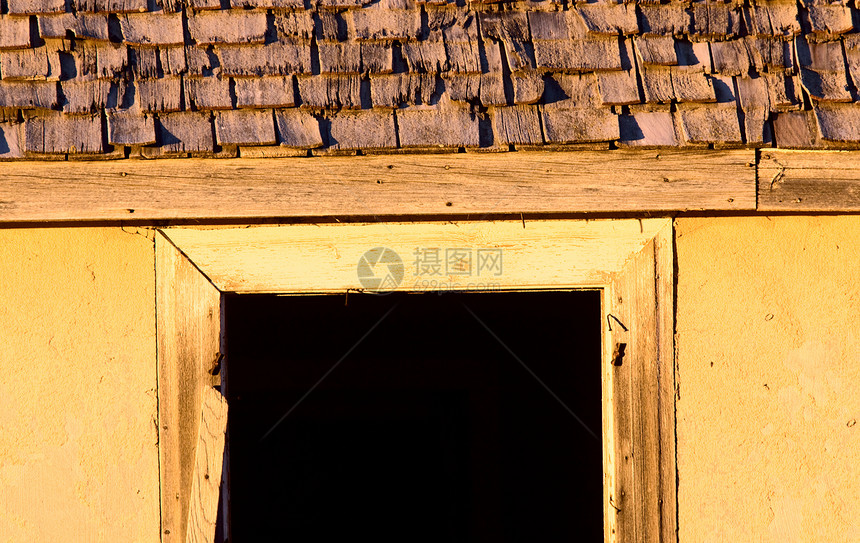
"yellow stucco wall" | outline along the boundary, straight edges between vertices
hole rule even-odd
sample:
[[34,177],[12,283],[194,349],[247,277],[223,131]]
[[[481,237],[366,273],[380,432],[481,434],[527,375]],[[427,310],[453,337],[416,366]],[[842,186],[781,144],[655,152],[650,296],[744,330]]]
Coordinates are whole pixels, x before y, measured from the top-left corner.
[[116,228],[0,229],[0,541],[29,542],[156,542],[159,538],[158,454],[154,418],[156,414],[156,389],[153,242],[145,237]]
[[676,221],[678,273],[677,339],[680,394],[677,410],[680,542],[860,542],[860,398],[860,217],[849,217],[803,217],[684,219]]
[[[860,386],[860,217],[679,219],[676,224],[679,273],[677,315],[680,398],[677,404],[680,542],[777,542],[860,541]],[[157,541],[159,536],[158,461],[155,427],[156,396],[153,248],[151,238],[116,228],[0,229],[0,524],[0,541]]]

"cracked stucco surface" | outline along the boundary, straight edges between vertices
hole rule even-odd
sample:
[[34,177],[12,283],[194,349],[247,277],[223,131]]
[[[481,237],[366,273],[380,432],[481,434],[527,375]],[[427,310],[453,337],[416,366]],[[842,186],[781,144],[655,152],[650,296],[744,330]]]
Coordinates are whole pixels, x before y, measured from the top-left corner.
[[159,536],[158,454],[155,429],[156,395],[153,241],[115,228],[35,229],[0,230],[0,462],[0,541],[31,541],[156,542]]
[[[859,541],[860,534],[860,414],[860,217],[685,218],[677,220],[679,399],[677,403],[680,542],[731,542]],[[0,230],[0,455],[0,541],[158,541],[158,459],[153,422],[156,404],[153,242],[117,228],[33,229]]]
[[860,424],[860,250],[860,216],[812,217],[687,218],[676,221],[678,268],[677,344],[680,397],[677,404],[680,542],[848,542],[860,539]]

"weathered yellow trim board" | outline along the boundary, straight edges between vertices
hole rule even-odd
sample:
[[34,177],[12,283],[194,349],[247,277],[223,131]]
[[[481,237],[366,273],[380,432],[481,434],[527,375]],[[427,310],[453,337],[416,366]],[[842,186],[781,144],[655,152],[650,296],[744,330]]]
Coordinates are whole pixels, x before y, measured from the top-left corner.
[[9,162],[0,164],[0,222],[33,221],[212,219],[277,217],[466,214],[755,210],[756,201],[755,150],[693,151],[615,150],[567,152],[519,152],[490,154],[399,155],[268,159],[175,159],[78,162]]
[[[602,321],[618,323],[602,328],[603,354],[602,358],[604,519],[604,543],[674,543],[677,539],[677,476],[675,446],[675,409],[673,255],[672,219],[635,220],[570,220],[431,222],[262,226],[243,228],[164,228],[157,235],[160,442],[162,453],[162,542],[212,540],[218,492],[218,452],[222,444],[223,410],[209,386],[207,367],[212,364],[220,322],[220,292],[303,294],[342,292],[364,289],[360,275],[366,250],[383,246],[402,257],[403,276],[385,289],[415,292],[458,290],[602,289]],[[416,248],[502,251],[491,275],[439,275],[442,284],[415,280],[411,259]]]
[[[211,428],[200,427],[210,421],[220,421],[224,416],[210,416],[221,412],[217,406],[204,409],[212,400],[207,398],[207,388],[211,388],[209,371],[220,352],[221,294],[180,251],[160,234],[155,239],[158,376],[158,415],[161,497],[161,543],[183,543],[201,540],[197,538],[203,533],[212,542],[214,535],[218,488],[197,481],[198,463],[209,466],[210,458],[200,458],[199,448],[212,441]],[[203,494],[215,492],[214,500]],[[220,468],[214,481],[220,481]],[[212,464],[213,474],[217,466]]]
[[[390,248],[403,258],[408,268],[416,247],[467,247],[477,250],[500,250],[504,252],[504,273],[502,277],[440,276],[441,290],[467,290],[475,288],[474,282],[499,284],[508,289],[528,289],[607,285],[609,275],[621,269],[630,255],[636,253],[667,224],[667,219],[559,221],[554,220],[474,222],[457,224],[440,222],[412,223],[329,224],[322,226],[306,224],[214,229],[168,228],[161,231],[221,292],[254,293],[342,293],[363,288],[356,274],[356,265],[365,252],[378,245]],[[427,277],[410,277],[408,273],[395,290],[410,291],[431,289],[414,282]]]

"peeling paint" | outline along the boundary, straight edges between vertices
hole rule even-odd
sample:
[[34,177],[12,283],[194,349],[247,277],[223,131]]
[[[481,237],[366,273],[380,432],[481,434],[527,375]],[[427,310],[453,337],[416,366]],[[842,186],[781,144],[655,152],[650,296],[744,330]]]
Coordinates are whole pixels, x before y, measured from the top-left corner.
[[805,540],[802,535],[803,518],[802,507],[802,500],[790,497],[781,497],[774,499],[768,499],[774,515],[768,527],[770,539],[773,543],[799,543]]

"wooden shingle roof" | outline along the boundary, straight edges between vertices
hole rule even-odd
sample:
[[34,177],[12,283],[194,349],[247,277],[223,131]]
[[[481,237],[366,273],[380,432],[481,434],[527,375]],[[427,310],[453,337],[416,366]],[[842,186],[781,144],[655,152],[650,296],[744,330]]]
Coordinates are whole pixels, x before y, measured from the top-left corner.
[[860,30],[854,22],[860,15],[854,3],[809,1],[576,3],[551,0],[470,3],[435,0],[5,0],[0,21],[0,159],[64,155],[116,158],[131,156],[268,156],[448,149],[502,151],[527,148],[718,147],[860,148]]

